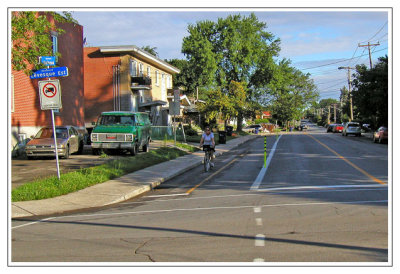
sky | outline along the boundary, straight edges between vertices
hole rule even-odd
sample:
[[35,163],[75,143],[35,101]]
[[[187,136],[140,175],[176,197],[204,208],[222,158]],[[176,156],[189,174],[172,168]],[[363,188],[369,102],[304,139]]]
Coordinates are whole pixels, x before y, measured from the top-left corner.
[[357,8],[359,9],[339,8],[332,9],[324,8],[294,9],[282,8],[270,9],[254,8],[250,9],[218,8],[205,9],[201,8],[189,9],[185,8],[165,9],[148,8],[144,9],[95,9],[77,9],[73,11],[73,16],[83,27],[88,46],[129,45],[156,47],[160,59],[185,58],[181,51],[182,39],[188,35],[187,30],[188,25],[205,20],[215,21],[219,18],[225,18],[231,14],[240,14],[247,17],[253,11],[260,21],[265,22],[267,26],[266,30],[281,40],[281,50],[277,60],[284,58],[291,60],[293,66],[305,73],[310,73],[319,90],[321,99],[330,98],[339,99],[341,87],[347,86],[347,70],[338,70],[339,66],[354,67],[358,64],[365,64],[369,67],[368,48],[358,46],[369,43],[380,45],[371,47],[372,58],[373,64],[377,62],[377,58],[387,55],[391,45],[390,29],[392,25],[390,9],[381,8],[373,9]]

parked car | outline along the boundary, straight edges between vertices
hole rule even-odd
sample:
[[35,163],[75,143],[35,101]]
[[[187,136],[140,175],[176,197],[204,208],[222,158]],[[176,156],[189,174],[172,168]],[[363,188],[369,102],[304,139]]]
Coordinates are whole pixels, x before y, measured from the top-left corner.
[[[73,126],[56,126],[56,135],[58,156],[68,159],[71,153],[76,153],[81,154],[83,151],[84,142],[84,138],[82,134]],[[32,159],[39,156],[49,156],[54,157],[55,153],[53,127],[42,127],[33,139],[28,142],[25,149],[28,159]]]
[[303,130],[307,130],[308,129],[308,125],[305,123],[303,123],[300,125],[300,129]]
[[243,129],[244,132],[253,133],[255,133],[256,129],[260,130],[261,126],[262,125],[256,124],[252,125],[251,125],[244,128]]
[[333,131],[335,133],[342,133],[344,128],[345,127],[341,124],[336,124],[333,128],[332,132]]
[[345,126],[344,127],[342,134],[344,136],[349,136],[347,135],[352,134],[356,136],[361,136],[361,128],[359,123],[357,122],[347,122]]
[[388,128],[386,127],[381,127],[373,133],[373,142],[380,142],[378,143],[388,142]]
[[335,126],[337,125],[335,124],[329,124],[327,127],[327,132],[333,132],[334,125]]
[[91,145],[93,154],[96,155],[100,154],[103,149],[117,151],[127,151],[135,156],[141,146],[144,152],[148,152],[151,138],[151,123],[149,119],[149,115],[147,113],[137,112],[112,111],[110,112],[103,112],[98,119],[98,121],[91,134]]

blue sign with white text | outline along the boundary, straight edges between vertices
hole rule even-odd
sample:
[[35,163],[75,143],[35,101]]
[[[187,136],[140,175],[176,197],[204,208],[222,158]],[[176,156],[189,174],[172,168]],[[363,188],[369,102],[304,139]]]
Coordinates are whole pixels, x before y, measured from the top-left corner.
[[55,66],[56,64],[56,57],[54,56],[41,56],[40,58],[40,62],[45,65],[50,66]]
[[33,72],[33,73],[30,77],[30,79],[44,78],[55,77],[64,77],[68,76],[68,67],[56,67],[52,68],[46,69],[41,69]]

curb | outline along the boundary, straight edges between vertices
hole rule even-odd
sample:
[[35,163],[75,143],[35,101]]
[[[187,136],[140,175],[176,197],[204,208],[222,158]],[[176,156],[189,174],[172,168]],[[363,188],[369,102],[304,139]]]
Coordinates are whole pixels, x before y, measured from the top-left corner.
[[[118,203],[125,201],[149,191],[166,181],[178,176],[202,164],[203,152],[200,151],[143,169],[103,183],[92,186],[72,193],[57,197],[41,200],[14,202],[11,203],[11,218],[18,218],[59,214],[71,211],[92,208],[97,208]],[[230,141],[231,144],[220,144],[216,149],[215,156],[217,157],[247,142],[256,138],[261,135],[250,135]],[[232,145],[231,141],[236,141]]]

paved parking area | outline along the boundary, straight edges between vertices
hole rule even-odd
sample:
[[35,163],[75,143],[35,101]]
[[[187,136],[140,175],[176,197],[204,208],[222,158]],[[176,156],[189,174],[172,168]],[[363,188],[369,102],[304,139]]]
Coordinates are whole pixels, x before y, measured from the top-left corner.
[[[25,156],[11,159],[12,168],[11,166],[11,185],[13,189],[21,185],[34,180],[54,175],[57,175],[56,158],[46,158],[44,157],[33,160],[28,160]],[[126,157],[133,157],[129,154],[121,155],[110,155],[106,158],[102,158],[97,155],[92,155],[91,147],[86,145],[82,155],[71,154],[69,159],[59,159],[60,171],[62,174],[70,171],[102,164],[111,160]],[[164,145],[162,141],[152,141],[150,145],[150,149],[156,149]],[[139,153],[143,153],[140,150]]]

